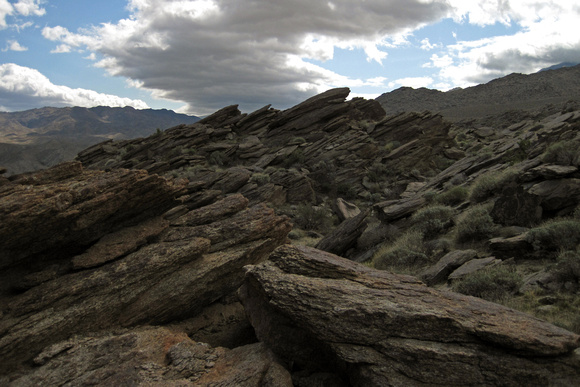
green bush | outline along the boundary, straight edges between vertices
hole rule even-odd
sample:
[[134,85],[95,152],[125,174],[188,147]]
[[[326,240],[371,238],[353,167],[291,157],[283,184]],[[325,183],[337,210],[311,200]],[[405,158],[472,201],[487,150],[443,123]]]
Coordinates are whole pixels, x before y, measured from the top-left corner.
[[528,231],[525,239],[533,245],[534,250],[549,251],[570,250],[574,250],[580,242],[580,219],[569,219],[565,218],[552,220],[545,223]]
[[220,166],[224,166],[226,165],[228,161],[228,157],[227,156],[224,152],[220,151],[215,151],[210,154],[210,155],[208,159],[209,164],[214,165]]
[[453,282],[452,289],[456,292],[481,298],[491,301],[499,301],[507,297],[516,293],[522,284],[522,279],[520,274],[516,272],[515,268],[511,266],[501,265],[497,265],[490,268],[485,268],[473,273]]
[[561,165],[580,165],[580,143],[571,141],[563,141],[561,142],[553,143],[548,147],[542,156],[542,160],[547,163],[551,163]]
[[456,241],[460,243],[472,241],[477,241],[488,238],[497,230],[498,226],[494,224],[493,220],[489,213],[491,207],[488,205],[477,205],[465,212],[458,218],[456,226]]
[[391,141],[384,146],[384,149],[386,152],[390,152],[400,147],[401,145],[400,141]]
[[449,205],[456,205],[461,203],[467,199],[469,195],[469,189],[463,186],[456,186],[451,188],[445,192],[440,194],[435,197],[435,201],[442,204]]
[[475,180],[471,187],[470,194],[470,202],[479,203],[494,195],[494,194],[502,189],[502,187],[511,182],[516,180],[518,174],[518,170],[514,168],[508,168],[502,171],[491,171],[480,176]]
[[453,225],[453,217],[455,213],[454,209],[448,206],[442,205],[432,205],[423,208],[415,212],[411,218],[411,222],[413,223],[413,228],[421,232],[425,239],[430,239],[438,235],[449,228]]
[[296,215],[294,218],[295,223],[301,228],[305,230],[313,230],[325,233],[332,227],[333,222],[331,213],[326,209],[322,207],[316,207],[309,204],[302,204],[297,207]]
[[249,180],[249,182],[257,184],[258,186],[262,186],[270,182],[270,177],[268,174],[264,173],[253,173]]
[[305,156],[302,150],[301,149],[297,149],[289,155],[282,163],[283,168],[290,168],[295,165],[299,165],[303,164],[305,160]]
[[563,251],[558,255],[557,260],[557,264],[552,267],[550,271],[556,274],[561,282],[570,281],[578,281],[580,278],[580,253],[577,251],[567,250],[569,251]]
[[397,239],[391,244],[387,244],[380,248],[374,255],[372,259],[374,267],[381,270],[394,269],[412,271],[431,262],[425,252],[423,244],[423,234],[417,230],[410,230]]
[[367,168],[367,176],[370,181],[374,183],[384,181],[390,174],[387,166],[379,162],[374,162],[371,166]]
[[354,185],[347,182],[343,182],[336,185],[336,192],[338,196],[342,197],[344,199],[353,199],[357,198],[357,191]]

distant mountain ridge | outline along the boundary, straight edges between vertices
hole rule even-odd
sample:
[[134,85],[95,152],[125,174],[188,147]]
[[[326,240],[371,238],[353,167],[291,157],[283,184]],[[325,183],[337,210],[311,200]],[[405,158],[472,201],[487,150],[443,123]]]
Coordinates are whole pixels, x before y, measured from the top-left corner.
[[76,138],[90,136],[96,136],[102,138],[132,138],[151,135],[158,128],[163,129],[180,124],[189,124],[199,121],[198,117],[181,114],[166,109],[156,110],[152,109],[138,110],[131,107],[112,107],[100,106],[91,108],[75,107],[56,108],[48,107],[17,112],[0,112],[0,142],[7,143],[29,143],[39,137],[48,137],[52,136],[65,137],[72,136]]
[[56,108],[48,107],[18,112],[0,112],[0,166],[7,168],[9,173],[20,173],[45,168],[75,157],[78,152],[93,144],[109,139],[127,139],[149,136],[158,129],[162,130],[181,124],[191,124],[199,121],[200,117],[190,116],[165,109],[156,110],[152,109],[138,110],[128,106],[123,108],[99,106],[91,108],[75,107]]
[[381,95],[376,99],[389,115],[407,111],[422,111],[427,110],[440,113],[447,119],[457,121],[468,118],[481,118],[486,116],[499,114],[512,110],[530,110],[542,108],[548,104],[563,104],[570,100],[580,100],[580,64],[572,67],[564,67],[553,70],[548,70],[528,75],[514,73],[501,78],[495,79],[487,83],[463,89],[455,89],[445,92],[425,88],[415,89],[408,87],[403,87]]

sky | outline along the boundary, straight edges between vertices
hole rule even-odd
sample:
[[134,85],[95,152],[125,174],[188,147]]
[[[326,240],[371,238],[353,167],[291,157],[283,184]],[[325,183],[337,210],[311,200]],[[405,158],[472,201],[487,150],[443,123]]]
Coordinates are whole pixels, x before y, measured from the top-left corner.
[[243,112],[250,112],[269,104],[278,109],[286,109],[313,95],[335,87],[350,87],[352,97],[373,98],[403,86],[445,90],[476,85],[514,72],[528,74],[561,62],[580,62],[580,3],[575,0],[190,0],[0,0],[0,111],[18,111],[47,106],[132,106],[138,109],[169,109],[202,117],[228,105],[237,104]]

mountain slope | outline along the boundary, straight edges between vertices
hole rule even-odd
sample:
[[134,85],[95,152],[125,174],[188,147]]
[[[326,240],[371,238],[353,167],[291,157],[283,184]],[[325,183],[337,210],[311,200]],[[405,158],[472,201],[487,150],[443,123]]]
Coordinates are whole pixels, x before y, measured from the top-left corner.
[[420,111],[427,110],[440,113],[447,119],[454,121],[465,119],[481,118],[490,115],[496,115],[512,110],[533,110],[542,108],[548,104],[562,105],[571,99],[580,99],[580,65],[544,71],[528,75],[514,73],[504,77],[496,79],[484,84],[462,89],[455,89],[445,92],[423,88],[417,89],[403,87],[380,96],[376,99],[389,115],[405,111]]
[[182,124],[192,124],[200,118],[177,113],[165,109],[159,110],[148,109],[144,110],[137,110],[131,107],[115,108],[101,106],[92,108],[73,107],[59,108],[48,107],[12,113],[0,112],[0,144],[2,151],[0,155],[0,165],[8,169],[11,174],[42,169],[73,158],[81,150],[91,145],[110,138],[123,139],[149,136],[158,129],[163,129]]

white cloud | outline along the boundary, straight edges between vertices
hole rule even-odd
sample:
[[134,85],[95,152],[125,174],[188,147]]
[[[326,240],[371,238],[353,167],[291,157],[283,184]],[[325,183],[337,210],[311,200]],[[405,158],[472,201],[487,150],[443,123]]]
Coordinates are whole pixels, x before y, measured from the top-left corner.
[[7,43],[7,45],[5,49],[2,49],[3,52],[10,51],[19,51],[17,52],[27,51],[28,49],[27,47],[21,46],[19,42],[15,40],[8,40]]
[[432,50],[441,46],[440,44],[432,44],[429,39],[430,38],[426,38],[420,41],[421,45],[420,48],[423,50],[428,51]]
[[422,77],[407,77],[395,80],[396,81],[389,82],[388,86],[391,88],[395,88],[403,86],[408,87],[416,88],[427,87],[431,86],[433,82],[433,78],[426,76]]
[[65,44],[60,44],[54,49],[49,52],[52,53],[67,53],[71,52],[71,48],[69,45]]
[[450,56],[446,54],[446,55],[439,56],[438,54],[433,54],[430,58],[430,62],[426,63],[421,67],[430,68],[445,68],[451,66],[453,63],[453,58]]
[[0,29],[3,29],[7,27],[6,17],[12,15],[14,12],[14,10],[11,3],[10,3],[6,0],[0,0]]
[[481,25],[490,25],[496,23],[519,26],[518,32],[513,34],[480,39],[472,41],[460,41],[448,47],[446,51],[432,56],[431,61],[426,67],[441,67],[440,77],[442,81],[455,86],[464,87],[480,83],[515,72],[531,73],[548,66],[562,62],[580,62],[580,35],[573,33],[578,27],[580,20],[580,9],[575,0],[554,1],[550,0],[539,1],[529,0],[493,1],[449,0],[455,8],[454,18]]
[[21,0],[13,5],[18,13],[24,16],[32,16],[30,15],[39,16],[43,16],[47,11],[39,5],[44,1],[40,0]]
[[[7,0],[0,0],[0,30],[7,28],[8,24],[7,17],[16,15],[17,14],[25,17],[32,16],[43,16],[47,11],[39,5],[45,1],[43,0],[20,0],[16,3],[12,3]],[[29,26],[27,22],[19,26],[15,25],[16,29],[24,28]]]
[[60,26],[47,27],[42,32],[46,38],[75,49],[87,48],[104,58],[97,63],[111,74],[128,78],[159,97],[185,102],[189,113],[206,114],[228,104],[239,103],[243,110],[251,110],[270,102],[280,109],[300,101],[323,88],[368,83],[366,79],[351,79],[314,65],[305,65],[304,58],[322,61],[332,59],[336,47],[363,50],[369,61],[384,62],[389,48],[406,43],[406,36],[415,29],[448,15],[449,7],[445,1],[401,0],[369,0],[361,3],[348,0],[319,1],[303,0],[290,1],[284,0],[130,0],[128,8],[132,13],[130,17],[113,24],[104,24],[89,31],[71,32]]
[[17,111],[33,107],[54,106],[80,106],[84,107],[105,106],[115,106],[119,107],[130,106],[140,109],[148,108],[147,104],[140,100],[134,100],[113,95],[99,93],[95,91],[80,88],[74,89],[60,85],[55,85],[45,76],[36,70],[10,63],[0,65],[0,104],[6,110]]

